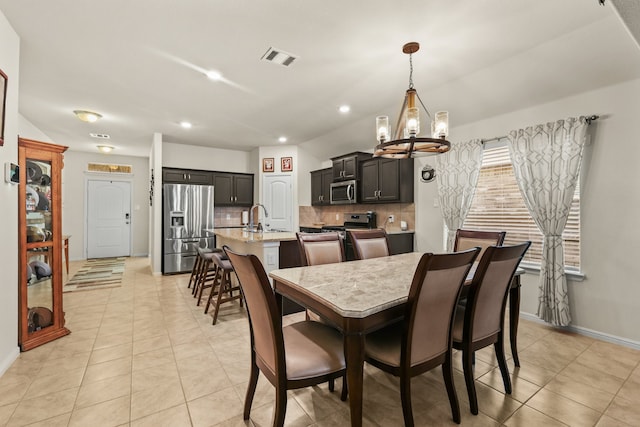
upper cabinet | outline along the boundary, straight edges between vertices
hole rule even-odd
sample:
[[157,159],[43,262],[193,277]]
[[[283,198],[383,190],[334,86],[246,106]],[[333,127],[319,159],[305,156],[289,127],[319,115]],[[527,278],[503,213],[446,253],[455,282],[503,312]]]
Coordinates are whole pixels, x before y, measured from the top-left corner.
[[212,175],[210,171],[193,170],[183,169],[163,168],[163,183],[191,184],[204,185],[212,185]]
[[411,203],[414,199],[413,158],[401,160],[384,158],[375,158],[363,162],[361,170],[362,175],[361,186],[362,203],[392,203],[396,202],[407,203]]
[[359,162],[372,158],[372,154],[361,152],[355,152],[349,154],[337,157],[331,159],[333,163],[332,168],[332,177],[333,181],[354,180],[359,179]]
[[215,172],[213,176],[214,194],[215,206],[253,206],[253,174],[247,174],[229,173]]
[[311,204],[315,206],[320,205],[330,205],[330,188],[333,178],[333,168],[328,168],[311,172]]
[[18,203],[19,269],[18,305],[19,327],[18,339],[21,350],[25,351],[71,333],[65,326],[62,292],[62,253],[63,249],[61,199],[61,171],[63,167],[63,153],[67,147],[20,138],[18,143],[19,171]]

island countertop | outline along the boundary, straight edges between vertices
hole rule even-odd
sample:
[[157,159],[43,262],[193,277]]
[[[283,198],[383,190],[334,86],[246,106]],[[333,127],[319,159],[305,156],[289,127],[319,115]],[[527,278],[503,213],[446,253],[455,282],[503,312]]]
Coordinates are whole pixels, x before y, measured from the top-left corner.
[[252,233],[236,228],[221,228],[213,230],[214,234],[219,237],[225,239],[233,240],[241,242],[250,243],[276,242],[285,241],[295,241],[297,238],[295,232],[272,232]]

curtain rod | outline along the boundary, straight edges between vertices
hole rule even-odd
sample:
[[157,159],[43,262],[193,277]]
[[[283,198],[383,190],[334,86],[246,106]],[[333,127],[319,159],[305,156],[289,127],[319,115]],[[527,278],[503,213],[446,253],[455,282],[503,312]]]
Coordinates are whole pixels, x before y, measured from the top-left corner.
[[[483,143],[483,144],[488,142],[497,141],[508,138],[507,134],[502,136],[499,136],[491,138],[481,139],[481,143]],[[590,115],[585,118],[585,119],[588,125],[589,125],[594,121],[598,120],[600,116],[596,115]]]

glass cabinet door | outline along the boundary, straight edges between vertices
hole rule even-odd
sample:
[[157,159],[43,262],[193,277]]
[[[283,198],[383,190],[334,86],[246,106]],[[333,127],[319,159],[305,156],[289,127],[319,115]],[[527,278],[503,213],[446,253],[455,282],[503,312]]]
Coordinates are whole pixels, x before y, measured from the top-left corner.
[[27,315],[27,331],[31,334],[52,326],[54,322],[54,292],[53,281],[54,257],[59,255],[55,254],[53,249],[54,224],[52,220],[52,210],[55,209],[51,201],[52,197],[51,176],[52,166],[50,162],[26,158],[26,202],[26,229],[27,251],[26,257]]

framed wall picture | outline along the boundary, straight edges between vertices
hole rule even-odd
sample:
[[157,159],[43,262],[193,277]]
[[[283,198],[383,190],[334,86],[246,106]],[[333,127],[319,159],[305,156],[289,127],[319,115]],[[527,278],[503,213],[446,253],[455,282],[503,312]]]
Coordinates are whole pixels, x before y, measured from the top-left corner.
[[8,79],[5,73],[0,69],[0,146],[4,145],[4,139],[5,117],[6,102],[7,92],[7,81]]
[[284,172],[291,172],[293,169],[292,161],[292,157],[282,157],[281,160],[281,171]]
[[263,162],[262,169],[263,172],[274,172],[274,158],[263,158]]

